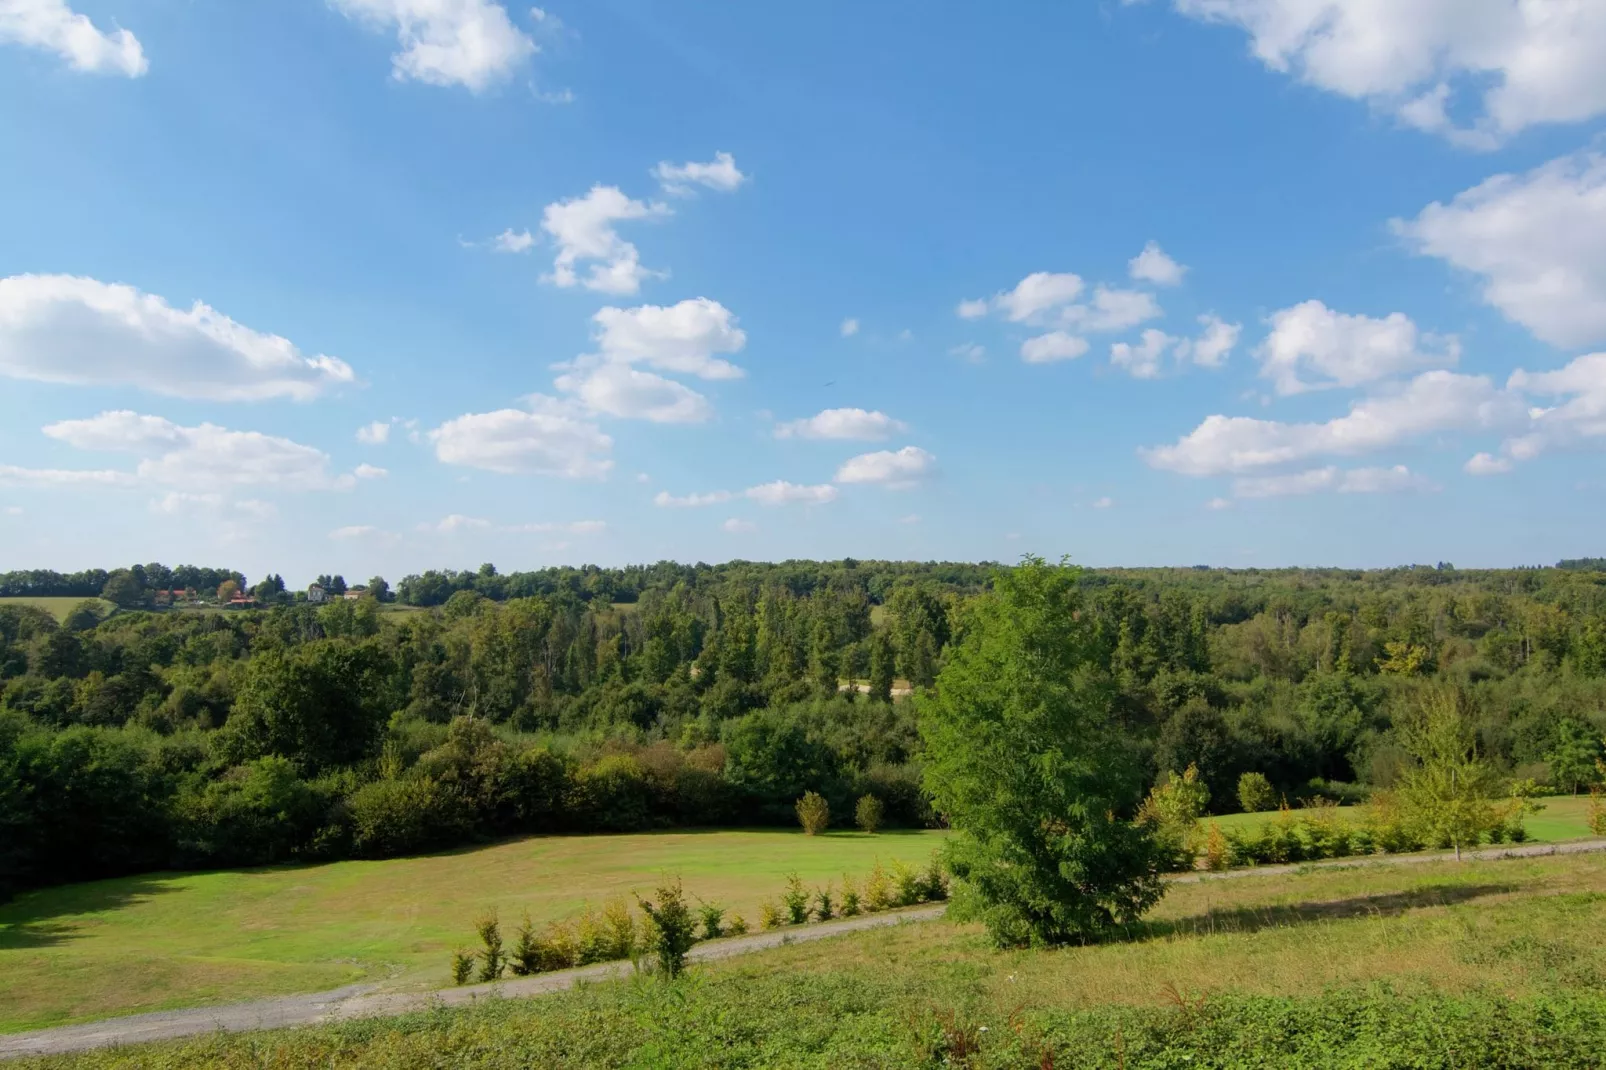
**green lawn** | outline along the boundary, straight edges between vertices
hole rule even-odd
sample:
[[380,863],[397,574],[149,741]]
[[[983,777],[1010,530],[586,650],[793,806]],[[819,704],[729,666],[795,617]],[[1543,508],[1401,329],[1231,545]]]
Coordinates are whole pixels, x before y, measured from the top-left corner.
[[923,863],[941,840],[936,832],[836,833],[808,838],[799,832],[767,830],[528,838],[487,847],[405,859],[179,874],[155,874],[41,890],[0,906],[0,1032],[134,1012],[327,988],[365,979],[404,989],[447,985],[450,949],[473,941],[473,921],[489,907],[514,924],[526,910],[536,922],[565,918],[610,897],[650,892],[659,876],[679,874],[689,893],[741,912],[756,929],[759,903],[779,893],[786,874],[796,871],[809,883],[838,882],[845,871],[860,879],[877,860]]
[[[1529,834],[1529,842],[1550,843],[1593,838],[1587,823],[1589,800],[1587,796],[1558,796],[1537,800],[1546,808],[1526,819],[1525,826]],[[1223,830],[1248,830],[1278,818],[1278,811],[1262,813],[1240,813],[1205,819],[1218,823]],[[1365,806],[1337,808],[1337,813],[1358,821],[1364,818]]]
[[977,927],[940,922],[905,925],[697,966],[675,985],[640,979],[589,985],[571,992],[379,1020],[237,1036],[213,1036],[23,1065],[168,1069],[254,1068],[549,1067],[909,1068],[1148,1067],[1599,1067],[1606,1042],[1606,942],[1606,854],[1546,858],[1322,870],[1173,887],[1147,923],[1124,940],[1049,951],[992,949]]
[[[15,597],[0,597],[0,605],[30,605],[44,610],[52,615],[59,622],[64,620],[74,608],[86,599],[78,597],[64,597],[46,596],[40,597],[19,596]],[[117,609],[111,602],[98,599],[92,599],[100,603],[100,612],[103,619]]]

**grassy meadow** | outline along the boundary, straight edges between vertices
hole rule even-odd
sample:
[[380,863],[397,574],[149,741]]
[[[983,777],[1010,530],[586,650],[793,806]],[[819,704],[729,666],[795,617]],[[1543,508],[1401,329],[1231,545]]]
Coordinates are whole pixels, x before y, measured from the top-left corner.
[[[1592,838],[1587,819],[1589,800],[1588,795],[1543,797],[1537,800],[1545,809],[1528,817],[1525,822],[1529,843],[1553,843]],[[1215,822],[1224,830],[1250,831],[1279,818],[1279,811],[1242,813],[1206,818],[1206,822]],[[1366,810],[1364,806],[1337,807],[1334,812],[1356,822],[1364,820]]]
[[527,911],[535,922],[566,918],[615,896],[650,892],[661,875],[680,875],[689,894],[723,904],[757,926],[759,903],[778,894],[786,875],[795,871],[811,884],[839,881],[844,871],[861,880],[877,860],[923,863],[940,842],[941,833],[888,831],[874,836],[845,831],[810,838],[797,831],[761,830],[531,838],[442,854],[399,859],[177,874],[152,874],[49,888],[0,904],[0,1033],[144,1011],[330,988],[357,981],[377,981],[394,988],[436,988],[449,984],[448,961],[452,948],[474,942],[473,921],[489,907],[513,924]]
[[87,599],[79,597],[31,596],[15,596],[13,597],[0,597],[0,605],[23,605],[36,607],[49,613],[59,622],[63,622],[73,609],[86,600],[99,602],[101,618],[108,616],[117,609],[111,602],[100,599]]
[[399,1067],[937,1067],[1238,1067],[1277,1066],[1598,1067],[1606,1027],[1606,946],[1596,936],[1606,922],[1606,854],[1499,861],[1318,869],[1251,880],[1211,881],[1174,887],[1146,923],[1124,940],[1080,949],[997,951],[976,927],[941,922],[912,924],[701,965],[674,986],[640,978],[527,1000],[493,1000],[471,1008],[289,1031],[225,1036],[23,1063],[39,1067]]

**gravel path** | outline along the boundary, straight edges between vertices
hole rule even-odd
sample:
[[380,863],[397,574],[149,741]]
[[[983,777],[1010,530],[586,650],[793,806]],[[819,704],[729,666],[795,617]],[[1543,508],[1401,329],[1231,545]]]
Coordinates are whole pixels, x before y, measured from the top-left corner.
[[[629,962],[611,962],[535,976],[421,993],[380,993],[375,985],[353,985],[329,991],[233,1004],[151,1013],[9,1035],[0,1035],[0,1059],[32,1054],[56,1054],[191,1036],[218,1031],[237,1032],[406,1013],[443,1005],[459,1005],[490,997],[525,997],[566,989],[580,982],[625,977],[632,968]],[[694,962],[728,958],[793,943],[817,940],[885,926],[937,919],[946,908],[937,904],[801,927],[729,938],[695,946],[688,958]],[[1419,864],[1454,860],[1454,853],[1344,859],[1298,865],[1271,865],[1216,873],[1179,875],[1169,879],[1179,883],[1278,876],[1316,868]],[[1572,843],[1519,845],[1462,852],[1465,860],[1497,860],[1606,851],[1606,838]]]

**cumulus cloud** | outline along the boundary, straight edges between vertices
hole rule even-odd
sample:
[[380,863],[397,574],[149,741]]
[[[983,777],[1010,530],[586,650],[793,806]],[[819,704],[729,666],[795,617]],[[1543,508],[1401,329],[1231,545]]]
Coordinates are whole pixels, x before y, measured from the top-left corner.
[[1502,453],[1515,460],[1528,460],[1551,448],[1568,447],[1606,436],[1606,352],[1580,356],[1557,370],[1533,373],[1519,369],[1508,379],[1508,388],[1531,396],[1559,400],[1547,406],[1533,408],[1529,413],[1530,421],[1526,431],[1502,442]]
[[531,398],[531,410],[506,409],[457,417],[426,434],[440,462],[508,474],[539,474],[578,478],[603,477],[612,467],[611,438],[569,406],[538,395]]
[[42,488],[131,485],[135,480],[130,473],[112,470],[81,470],[39,469],[0,464],[0,485]]
[[733,192],[749,179],[737,167],[731,152],[716,152],[714,160],[704,163],[692,162],[676,165],[666,161],[659,163],[651,172],[667,193],[684,196],[693,192],[692,186],[700,186],[720,192]]
[[1081,331],[1117,331],[1163,315],[1153,295],[1145,292],[1098,285],[1088,301],[1081,300],[1087,288],[1081,276],[1069,273],[1035,272],[1022,279],[1013,289],[1001,292],[989,299],[973,299],[960,302],[957,311],[960,318],[977,319],[993,311],[1009,322],[1052,327],[1069,327]]
[[879,441],[909,429],[906,424],[880,411],[867,411],[861,408],[838,408],[825,410],[809,418],[796,420],[776,425],[775,432],[776,438],[790,438]]
[[391,421],[375,421],[358,429],[356,436],[357,442],[368,445],[382,445],[388,442],[391,429]]
[[963,343],[952,348],[948,351],[950,355],[973,364],[979,364],[985,360],[986,350],[984,346],[974,343]]
[[555,381],[556,388],[572,395],[590,411],[630,419],[641,419],[661,423],[691,423],[704,422],[713,416],[713,407],[705,396],[677,382],[651,372],[643,372],[622,363],[604,363],[560,376]]
[[[1606,341],[1606,155],[1583,153],[1551,161],[1523,175],[1500,174],[1454,197],[1449,204],[1436,202],[1423,209],[1413,221],[1394,221],[1395,230],[1420,254],[1437,257],[1481,279],[1483,300],[1543,340],[1567,348]],[[1597,58],[1595,65],[1606,87],[1606,63]],[[1606,23],[1606,6],[1596,6]],[[1597,56],[1606,56],[1605,39]]]
[[341,360],[323,355],[305,357],[288,339],[255,331],[198,301],[187,310],[174,309],[158,296],[143,293],[130,286],[65,275],[21,275],[0,279],[0,375],[18,379],[68,384],[132,386],[163,395],[215,401],[249,401],[284,397],[303,401],[355,380],[353,370]]
[[1174,260],[1161,249],[1157,242],[1149,241],[1141,252],[1128,262],[1130,277],[1135,280],[1148,282],[1162,286],[1174,286],[1180,283],[1188,269]]
[[1258,352],[1262,376],[1273,380],[1277,394],[1288,395],[1329,387],[1354,387],[1430,367],[1443,367],[1455,364],[1460,356],[1456,338],[1420,334],[1415,324],[1399,311],[1382,318],[1344,314],[1333,311],[1316,299],[1277,312],[1270,318],[1271,330]]
[[1519,396],[1495,387],[1487,377],[1432,370],[1418,376],[1396,392],[1355,401],[1347,415],[1320,423],[1288,423],[1245,417],[1209,416],[1194,430],[1172,445],[1139,450],[1141,456],[1153,467],[1198,476],[1241,473],[1326,455],[1347,456],[1380,450],[1428,433],[1457,430],[1485,430],[1523,426],[1528,416]]
[[418,525],[419,530],[449,534],[467,530],[478,530],[489,529],[492,525],[489,520],[460,514],[451,514],[434,523],[422,523]]
[[1160,330],[1151,328],[1142,333],[1140,343],[1135,345],[1124,342],[1116,343],[1111,346],[1111,365],[1125,370],[1135,378],[1155,378],[1160,374],[1162,358],[1177,340]]
[[328,471],[329,457],[319,449],[258,432],[233,431],[208,423],[188,428],[159,417],[121,410],[104,412],[88,419],[59,421],[43,428],[45,435],[87,451],[132,453],[144,456],[133,473],[125,477],[135,482],[182,487],[191,491],[257,485],[293,490],[345,489],[353,483],[353,476],[334,476]]
[[657,507],[671,508],[693,508],[726,503],[734,497],[730,492],[721,490],[705,493],[695,493],[680,497],[674,496],[665,491],[659,492],[652,500]]
[[[558,247],[552,272],[542,279],[564,288],[580,285],[589,290],[612,294],[635,294],[644,279],[665,275],[642,267],[636,245],[622,239],[615,228],[617,222],[666,216],[671,212],[664,204],[650,204],[627,197],[617,187],[597,185],[584,195],[546,205],[541,226]],[[589,265],[589,272],[583,277],[575,270],[582,265]]]
[[149,69],[140,41],[127,29],[100,30],[87,16],[73,11],[64,0],[4,0],[0,5],[0,43],[10,43],[54,53],[74,69],[89,73],[117,74],[133,78],[141,76]]
[[[1403,122],[1474,147],[1490,148],[1533,124],[1583,121],[1606,112],[1606,6],[1588,2],[1536,2],[1529,0],[1270,0],[1174,0],[1177,10],[1194,18],[1237,25],[1251,35],[1251,52],[1271,70],[1291,74],[1310,84],[1390,111]],[[1456,112],[1466,114],[1468,121],[1457,123]]]
[[734,517],[726,520],[721,524],[721,529],[728,533],[739,534],[755,532],[758,530],[758,525],[751,521]]
[[331,0],[332,6],[347,17],[376,30],[395,33],[400,47],[392,56],[392,77],[438,86],[461,85],[477,93],[506,78],[538,50],[533,40],[515,26],[504,7],[489,0]]
[[1086,305],[1073,305],[1064,311],[1065,322],[1090,331],[1120,331],[1163,315],[1163,311],[1152,294],[1140,291],[1109,288],[1101,285],[1096,288],[1091,301]]
[[387,477],[389,473],[385,468],[362,463],[353,470],[353,475],[359,479],[377,479]]
[[399,541],[401,536],[372,525],[351,525],[334,529],[329,534],[330,539],[338,541],[348,541],[365,542],[380,545],[390,545]]
[[1086,339],[1058,330],[1024,340],[1020,348],[1020,354],[1023,362],[1037,364],[1055,362],[1077,358],[1085,354],[1090,347]]
[[1216,315],[1207,313],[1199,316],[1198,321],[1204,329],[1196,339],[1183,339],[1176,344],[1175,354],[1179,361],[1189,360],[1198,365],[1210,368],[1218,368],[1222,366],[1232,349],[1236,347],[1241,334],[1241,324],[1228,324]]
[[825,504],[835,500],[839,493],[836,487],[829,484],[813,485],[800,485],[781,480],[748,488],[744,493],[747,498],[766,506],[778,506],[790,504],[807,504],[812,505]]
[[681,301],[670,307],[647,305],[631,308],[605,307],[595,314],[597,353],[606,360],[629,363],[641,362],[661,370],[689,374],[712,380],[741,378],[744,374],[741,368],[714,355],[738,353],[746,344],[746,333],[737,326],[736,317],[719,302],[701,297]]
[[493,250],[497,252],[518,254],[527,252],[534,246],[536,239],[528,229],[516,232],[509,228],[494,238],[492,246]]
[[857,334],[860,329],[860,323],[858,319],[849,317],[843,320],[839,329],[840,336],[846,338]]
[[596,534],[607,530],[607,522],[600,520],[582,520],[567,522],[537,522],[500,527],[501,531],[517,533],[552,533],[557,532],[573,534]]
[[878,451],[857,456],[844,463],[836,474],[836,482],[854,484],[876,484],[895,489],[912,487],[927,477],[935,470],[936,456],[918,447],[909,446],[895,451]]
[[1488,452],[1478,452],[1466,462],[1462,469],[1469,474],[1480,476],[1506,473],[1512,470],[1514,463],[1510,458],[1499,458]]
[[1265,498],[1300,495],[1332,491],[1339,493],[1386,493],[1437,490],[1430,481],[1412,472],[1402,464],[1391,467],[1379,467],[1344,470],[1331,466],[1283,475],[1237,478],[1233,484],[1234,496],[1240,498]]

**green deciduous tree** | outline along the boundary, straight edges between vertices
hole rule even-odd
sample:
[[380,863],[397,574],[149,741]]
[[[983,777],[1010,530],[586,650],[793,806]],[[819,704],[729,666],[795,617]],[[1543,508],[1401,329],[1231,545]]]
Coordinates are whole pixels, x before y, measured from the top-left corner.
[[1596,783],[1599,778],[1598,762],[1602,755],[1602,738],[1591,726],[1570,718],[1560,722],[1556,727],[1551,748],[1545,755],[1555,784],[1575,794],[1583,787]]
[[1411,759],[1401,778],[1399,796],[1406,818],[1431,843],[1446,843],[1454,848],[1459,860],[1463,845],[1475,845],[1496,818],[1489,799],[1494,786],[1492,769],[1478,754],[1475,735],[1460,692],[1449,687],[1426,692],[1415,710],[1402,717],[1396,728],[1401,744]]
[[1160,853],[1149,832],[1129,820],[1140,786],[1138,771],[1111,721],[1112,688],[1096,663],[1096,645],[1077,590],[1078,570],[1027,557],[1019,568],[995,575],[993,592],[976,601],[936,683],[935,692],[918,698],[928,791],[957,834],[946,847],[950,869],[964,885],[969,908],[1002,945],[1084,943],[1136,919],[1161,896]]

